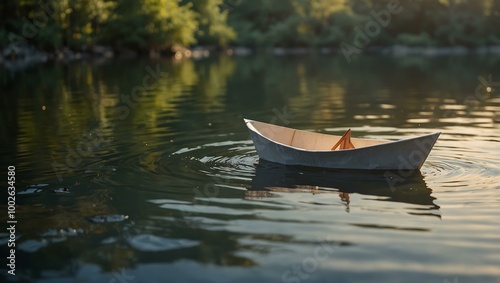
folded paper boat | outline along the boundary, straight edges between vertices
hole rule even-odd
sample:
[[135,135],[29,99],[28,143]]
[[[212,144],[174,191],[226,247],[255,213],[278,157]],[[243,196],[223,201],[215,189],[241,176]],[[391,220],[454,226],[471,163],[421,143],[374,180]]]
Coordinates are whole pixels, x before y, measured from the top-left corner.
[[284,127],[256,121],[244,119],[257,152],[260,159],[286,165],[310,166],[315,167],[338,169],[385,170],[417,170],[421,168],[441,133],[438,132],[426,135],[403,139],[396,141],[350,138],[350,130],[343,136],[330,135]]

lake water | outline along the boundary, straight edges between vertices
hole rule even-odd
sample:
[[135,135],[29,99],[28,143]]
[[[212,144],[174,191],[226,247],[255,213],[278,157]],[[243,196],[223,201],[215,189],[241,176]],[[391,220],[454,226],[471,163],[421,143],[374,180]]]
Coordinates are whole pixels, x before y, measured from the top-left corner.
[[[7,275],[8,266],[1,265],[3,282],[219,282],[500,282],[500,57],[387,57],[365,56],[349,64],[342,57],[319,55],[285,57],[260,55],[243,57],[214,57],[198,60],[159,60],[122,59],[41,65],[21,72],[0,71],[1,99],[1,172],[7,177],[7,165],[16,166],[16,276]],[[243,117],[286,126],[338,135],[351,127],[354,137],[395,140],[439,131],[443,132],[420,172],[391,172],[392,179],[384,172],[359,172],[285,167],[259,160],[243,122]],[[0,234],[0,255],[7,258],[9,233],[4,229]],[[7,222],[7,194],[3,193],[0,222]]]

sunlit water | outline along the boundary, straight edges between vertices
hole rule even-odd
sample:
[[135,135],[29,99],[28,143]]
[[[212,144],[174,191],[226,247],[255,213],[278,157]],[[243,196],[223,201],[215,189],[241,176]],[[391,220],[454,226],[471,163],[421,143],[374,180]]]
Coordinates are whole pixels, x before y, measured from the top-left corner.
[[[2,166],[16,165],[17,204],[16,277],[7,275],[5,265],[1,266],[3,279],[42,282],[458,282],[500,282],[500,75],[497,69],[499,58],[469,57],[417,58],[363,57],[348,65],[343,58],[328,56],[290,57],[249,56],[236,58],[218,57],[196,61],[157,61],[121,60],[39,66],[20,73],[2,72],[1,120]],[[243,122],[243,117],[297,128],[339,135],[351,127],[354,136],[394,140],[439,131],[443,133],[420,172],[360,172],[286,167],[259,160]],[[142,95],[135,92],[150,72],[157,72]],[[2,230],[0,252],[6,257],[8,234]],[[5,193],[0,220],[5,223],[7,210]]]

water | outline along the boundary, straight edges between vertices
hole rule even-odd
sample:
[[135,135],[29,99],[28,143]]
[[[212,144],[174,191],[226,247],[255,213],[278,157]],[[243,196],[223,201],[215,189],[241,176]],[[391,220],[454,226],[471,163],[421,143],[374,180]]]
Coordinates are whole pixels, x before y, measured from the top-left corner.
[[[25,282],[429,282],[500,282],[500,189],[500,75],[497,68],[500,58],[484,57],[364,57],[348,65],[342,57],[313,55],[298,57],[217,57],[195,61],[116,60],[47,65],[12,74],[1,70],[1,167],[16,166],[16,276],[7,275],[5,265],[1,267],[3,279]],[[243,122],[242,117],[298,128],[339,135],[351,127],[354,137],[379,138],[392,140],[439,131],[443,132],[420,173],[393,172],[397,178],[388,181],[384,172],[358,172],[286,167],[259,161]],[[8,254],[6,231],[0,234],[2,257]],[[0,221],[7,221],[6,213],[1,213]],[[7,212],[6,200],[0,206]],[[136,93],[144,85],[144,94]]]

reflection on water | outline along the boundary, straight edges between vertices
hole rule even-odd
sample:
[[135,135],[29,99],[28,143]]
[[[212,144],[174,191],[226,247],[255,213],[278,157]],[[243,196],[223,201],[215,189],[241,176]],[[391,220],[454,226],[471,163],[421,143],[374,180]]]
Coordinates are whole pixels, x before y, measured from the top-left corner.
[[[138,282],[163,282],[166,274],[174,274],[173,281],[220,282],[221,275],[226,281],[261,282],[280,282],[285,272],[313,257],[316,247],[327,241],[332,253],[299,281],[317,282],[334,281],[371,282],[442,282],[457,277],[459,282],[493,282],[500,277],[498,251],[499,185],[500,99],[496,89],[498,57],[365,57],[348,65],[341,57],[312,55],[304,57],[216,57],[200,60],[123,60],[79,62],[38,66],[23,72],[12,74],[0,69],[0,119],[1,166],[16,165],[18,269],[23,271],[19,280],[46,282],[111,282],[119,273],[134,276]],[[259,161],[242,120],[243,117],[298,128],[339,135],[350,127],[355,137],[395,140],[437,131],[444,132],[419,173],[392,172],[399,182],[391,182],[385,172],[359,172],[290,167]],[[157,71],[167,74],[157,78],[153,87],[137,93],[146,76]],[[0,233],[0,254],[7,254],[8,233]],[[491,81],[493,89],[485,93],[484,80]]]
[[434,215],[439,216],[439,207],[434,202],[435,198],[431,196],[432,190],[428,188],[421,173],[417,172],[407,177],[401,182],[394,183],[390,177],[398,173],[389,171],[344,171],[302,167],[285,166],[260,160],[255,171],[255,176],[251,181],[249,190],[245,195],[247,199],[254,199],[264,197],[272,197],[277,196],[272,192],[307,192],[314,195],[325,193],[337,193],[346,206],[346,211],[349,211],[350,199],[349,195],[353,193],[376,197],[372,200],[398,202],[420,205],[420,207],[408,207],[408,213],[425,215]]

